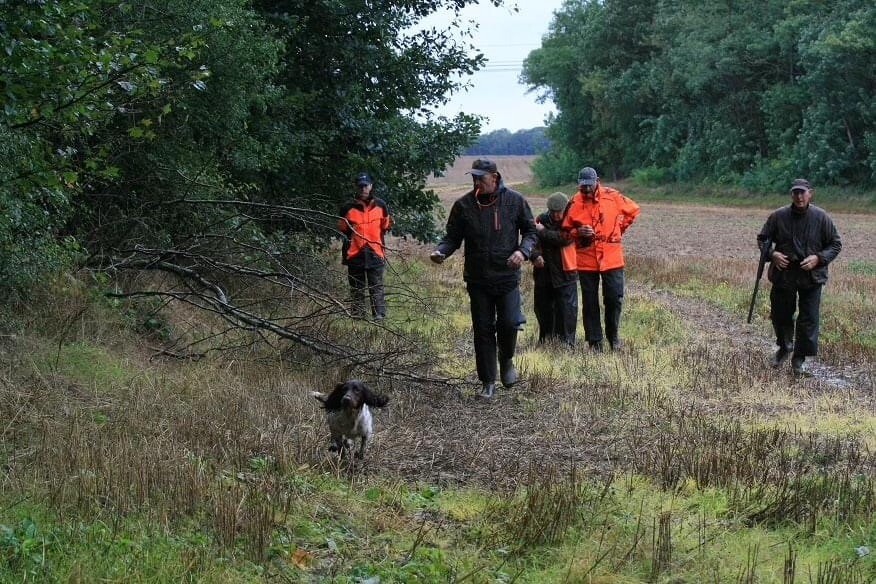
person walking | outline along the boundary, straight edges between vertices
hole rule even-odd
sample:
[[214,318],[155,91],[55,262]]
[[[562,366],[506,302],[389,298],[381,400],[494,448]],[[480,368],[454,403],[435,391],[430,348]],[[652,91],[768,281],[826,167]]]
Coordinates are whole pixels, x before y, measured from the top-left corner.
[[[822,209],[810,203],[815,193],[807,179],[795,179],[790,187],[791,205],[772,211],[757,237],[761,250],[766,243],[772,247],[768,277],[772,285],[770,293],[770,316],[776,336],[777,350],[771,359],[771,365],[777,369],[791,356],[792,372],[797,376],[805,375],[805,358],[817,355],[818,349],[822,289],[828,278],[828,266],[842,250],[841,238],[829,215]],[[794,316],[799,307],[795,326]]]
[[389,209],[384,201],[372,195],[374,181],[370,174],[364,172],[356,175],[355,182],[357,192],[353,199],[342,206],[339,213],[338,230],[346,236],[342,249],[342,264],[347,265],[351,299],[351,314],[356,318],[364,318],[366,289],[370,300],[372,318],[378,321],[386,318],[386,308],[384,282],[384,272],[386,255],[385,246],[385,233],[391,229],[393,222]]
[[619,330],[624,291],[624,261],[622,237],[639,216],[640,208],[634,201],[616,190],[602,185],[596,171],[588,166],[580,171],[578,179],[579,190],[572,198],[561,226],[567,236],[575,242],[577,266],[582,294],[582,307],[585,338],[590,348],[597,353],[603,350],[603,332],[599,301],[599,288],[601,280],[603,301],[605,310],[605,335],[612,350],[618,349],[621,344]]
[[534,310],[539,326],[539,344],[555,338],[570,346],[575,346],[578,304],[576,250],[572,241],[564,236],[560,226],[569,200],[563,192],[557,192],[550,195],[546,201],[548,211],[538,216],[535,223],[538,239],[538,244],[532,255],[534,286]]
[[446,233],[429,258],[439,265],[465,243],[463,277],[469,294],[477,374],[482,386],[481,398],[492,399],[496,391],[497,355],[501,382],[506,388],[514,385],[519,379],[513,362],[520,319],[520,266],[529,258],[536,243],[536,230],[530,206],[521,194],[505,186],[494,162],[486,159],[475,159],[470,170],[474,188],[454,202],[447,220]]

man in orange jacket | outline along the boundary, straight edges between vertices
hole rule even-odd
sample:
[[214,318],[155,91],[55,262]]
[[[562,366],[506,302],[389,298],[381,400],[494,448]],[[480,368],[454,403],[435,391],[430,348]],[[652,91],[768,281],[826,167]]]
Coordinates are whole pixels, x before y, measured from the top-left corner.
[[369,292],[372,316],[376,320],[383,320],[386,315],[386,307],[383,278],[385,262],[385,233],[391,229],[393,221],[386,203],[372,195],[373,179],[369,174],[362,172],[355,179],[357,190],[355,198],[340,208],[338,230],[346,236],[342,250],[342,263],[348,266],[348,280],[351,292],[351,313],[358,318],[365,317],[365,289]]
[[616,190],[602,185],[595,170],[588,166],[580,171],[578,179],[579,191],[571,200],[561,227],[567,237],[576,242],[576,260],[582,292],[583,318],[586,339],[592,350],[600,353],[603,349],[603,331],[601,321],[599,301],[599,285],[601,279],[605,317],[605,336],[613,350],[620,348],[619,326],[624,292],[624,263],[622,236],[638,217],[640,209],[636,203]]

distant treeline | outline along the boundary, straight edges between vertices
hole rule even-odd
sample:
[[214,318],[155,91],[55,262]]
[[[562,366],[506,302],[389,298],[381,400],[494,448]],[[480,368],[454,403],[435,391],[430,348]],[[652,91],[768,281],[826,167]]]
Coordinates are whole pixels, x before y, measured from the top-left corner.
[[540,154],[550,149],[551,144],[546,135],[546,128],[541,127],[512,132],[506,128],[481,135],[475,143],[464,152],[465,155],[531,155]]
[[535,88],[549,93],[558,112],[547,133],[555,145],[552,155],[540,158],[538,176],[555,175],[561,182],[570,180],[576,168],[585,164],[595,166],[605,175],[620,176],[639,171],[655,178],[733,182],[758,190],[785,184],[793,176],[803,175],[821,184],[876,184],[876,4],[871,0],[800,1],[772,0],[602,0],[566,2],[556,14],[540,48],[530,53],[524,64],[523,79]]

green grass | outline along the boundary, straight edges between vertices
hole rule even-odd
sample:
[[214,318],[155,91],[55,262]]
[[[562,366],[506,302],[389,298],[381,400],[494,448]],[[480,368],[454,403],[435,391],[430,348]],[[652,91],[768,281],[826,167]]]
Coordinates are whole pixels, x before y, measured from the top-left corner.
[[250,562],[234,551],[217,555],[210,538],[204,534],[199,526],[178,526],[172,529],[163,528],[152,520],[136,517],[93,519],[59,514],[46,506],[3,501],[0,516],[0,581],[7,582],[173,582],[259,582],[264,571],[262,566]]
[[876,277],[876,263],[862,260],[856,260],[849,263],[848,268],[852,273],[863,276]]
[[81,342],[62,344],[60,347],[45,347],[33,356],[34,363],[37,370],[47,373],[52,373],[63,376],[73,382],[90,387],[104,388],[113,387],[129,382],[137,373],[126,360],[110,353],[108,349]]

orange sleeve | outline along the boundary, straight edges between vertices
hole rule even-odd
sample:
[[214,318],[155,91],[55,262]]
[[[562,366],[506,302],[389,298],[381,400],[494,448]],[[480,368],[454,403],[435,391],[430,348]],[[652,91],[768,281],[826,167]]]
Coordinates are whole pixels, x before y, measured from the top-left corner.
[[621,233],[625,232],[637,219],[641,210],[638,204],[625,196],[622,196],[623,204],[622,212],[624,217],[621,226]]
[[561,224],[561,228],[564,232],[568,232],[580,226],[582,223],[578,217],[577,195],[574,195],[568,207],[562,222]]

